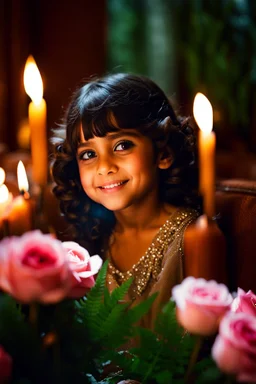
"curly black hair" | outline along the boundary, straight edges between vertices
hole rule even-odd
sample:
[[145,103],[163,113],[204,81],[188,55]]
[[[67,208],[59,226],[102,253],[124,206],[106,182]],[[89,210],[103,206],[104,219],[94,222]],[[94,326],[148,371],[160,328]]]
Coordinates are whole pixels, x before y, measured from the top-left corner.
[[61,126],[55,130],[52,140],[54,147],[54,159],[52,167],[52,174],[56,184],[53,191],[56,196],[60,201],[60,209],[74,229],[74,239],[94,253],[100,254],[112,231],[115,223],[114,214],[101,205],[94,202],[86,195],[81,185],[76,155],[78,145],[81,140],[81,125],[86,141],[94,136],[103,137],[109,133],[123,129],[135,128],[144,135],[151,138],[156,156],[159,152],[172,154],[174,160],[170,168],[165,170],[159,170],[160,190],[160,200],[178,206],[189,206],[197,209],[199,202],[195,135],[189,124],[189,119],[177,117],[166,95],[152,80],[143,76],[128,74],[113,74],[90,82],[82,86],[74,93]]

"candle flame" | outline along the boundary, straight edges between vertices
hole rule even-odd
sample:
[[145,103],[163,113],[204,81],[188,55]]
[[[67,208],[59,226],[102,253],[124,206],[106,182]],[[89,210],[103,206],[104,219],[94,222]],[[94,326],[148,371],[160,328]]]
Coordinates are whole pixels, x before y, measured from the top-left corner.
[[213,110],[211,104],[207,98],[201,93],[197,93],[194,100],[193,109],[194,118],[195,118],[197,124],[201,130],[205,133],[209,133],[212,131],[213,125]]
[[30,55],[27,60],[25,65],[24,74],[24,84],[25,90],[28,95],[36,105],[39,105],[42,99],[43,95],[43,84],[41,76],[38,68],[34,59],[32,55]]
[[9,196],[9,191],[6,185],[4,184],[0,186],[0,204],[3,203],[4,203],[8,202]]
[[199,218],[198,218],[196,222],[197,226],[201,228],[202,229],[206,229],[208,226],[208,219],[206,214],[201,215]]
[[5,173],[4,169],[0,167],[0,185],[2,185],[4,183],[5,179]]
[[26,171],[22,161],[19,161],[18,165],[17,170],[18,186],[20,191],[24,192],[28,192],[29,186]]

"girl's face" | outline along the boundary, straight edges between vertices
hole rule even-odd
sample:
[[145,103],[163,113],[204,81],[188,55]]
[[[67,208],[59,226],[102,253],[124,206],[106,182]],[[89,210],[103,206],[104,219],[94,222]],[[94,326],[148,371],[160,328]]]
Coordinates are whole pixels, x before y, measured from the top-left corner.
[[120,211],[132,206],[139,207],[140,203],[148,197],[150,202],[153,200],[157,201],[158,191],[158,171],[161,161],[155,161],[153,146],[151,139],[147,138],[134,129],[123,129],[117,132],[109,133],[104,137],[97,137],[95,136],[91,139],[85,140],[82,133],[82,139],[77,150],[77,159],[82,187],[87,195],[94,201],[102,205],[112,211]]

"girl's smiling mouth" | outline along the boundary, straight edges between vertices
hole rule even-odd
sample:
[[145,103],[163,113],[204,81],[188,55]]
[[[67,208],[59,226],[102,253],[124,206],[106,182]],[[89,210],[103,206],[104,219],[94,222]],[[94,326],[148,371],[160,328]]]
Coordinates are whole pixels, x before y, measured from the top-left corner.
[[102,190],[107,191],[111,191],[120,189],[122,186],[128,182],[128,180],[123,180],[125,181],[119,181],[106,184],[98,187],[99,188]]

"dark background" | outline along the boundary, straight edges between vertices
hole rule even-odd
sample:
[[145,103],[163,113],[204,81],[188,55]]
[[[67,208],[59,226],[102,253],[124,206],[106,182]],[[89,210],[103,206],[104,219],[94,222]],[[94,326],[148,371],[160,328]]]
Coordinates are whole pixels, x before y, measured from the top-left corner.
[[106,6],[104,0],[91,1],[87,0],[64,1],[58,0],[51,1],[25,0],[0,0],[0,58],[0,141],[6,144],[10,150],[18,149],[17,134],[20,124],[27,116],[27,110],[29,99],[24,90],[23,79],[23,73],[26,60],[29,54],[33,55],[42,76],[44,85],[44,97],[47,103],[48,130],[59,122],[71,93],[83,78],[96,74],[101,75],[105,71],[106,61],[105,32],[106,28]]

